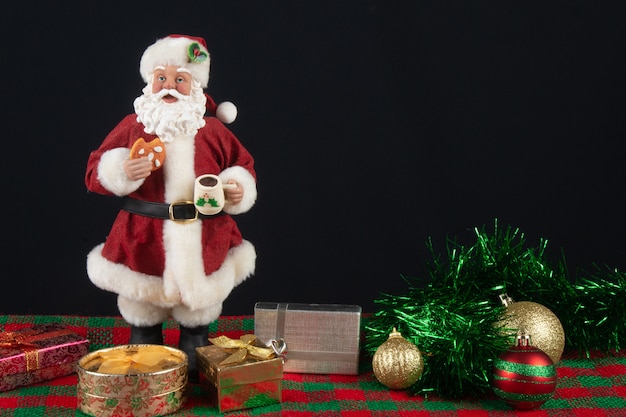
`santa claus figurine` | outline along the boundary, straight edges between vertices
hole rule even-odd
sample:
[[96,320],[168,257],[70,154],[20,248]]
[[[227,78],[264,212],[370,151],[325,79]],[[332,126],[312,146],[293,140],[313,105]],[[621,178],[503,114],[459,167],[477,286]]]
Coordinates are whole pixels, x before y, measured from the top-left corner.
[[[243,238],[232,216],[247,212],[255,204],[257,193],[253,158],[223,122],[230,123],[236,115],[235,105],[223,103],[218,107],[204,92],[209,80],[210,57],[203,38],[180,35],[170,35],[157,41],[146,49],[140,61],[140,74],[147,85],[134,103],[135,114],[128,115],[108,134],[98,149],[90,153],[85,179],[87,187],[91,192],[122,197],[122,207],[105,242],[95,247],[87,256],[87,272],[91,281],[100,288],[118,294],[118,307],[121,315],[131,326],[130,344],[163,344],[162,323],[170,317],[180,324],[179,348],[188,354],[190,381],[198,380],[194,348],[208,344],[208,325],[220,316],[223,303],[233,288],[254,273],[256,254],[254,246]],[[223,209],[215,215],[201,215],[193,203],[195,179],[205,174],[215,174],[225,184]],[[138,140],[146,146],[138,151],[132,148]],[[204,117],[207,109],[218,117]]]

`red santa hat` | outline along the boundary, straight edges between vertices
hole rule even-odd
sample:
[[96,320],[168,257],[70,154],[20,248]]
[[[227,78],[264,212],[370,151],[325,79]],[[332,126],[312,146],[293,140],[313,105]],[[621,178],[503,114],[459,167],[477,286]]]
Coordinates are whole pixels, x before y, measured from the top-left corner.
[[[140,74],[147,84],[156,67],[160,65],[173,65],[186,68],[191,74],[194,79],[200,82],[202,88],[206,88],[208,84],[210,67],[210,56],[204,38],[185,35],[173,34],[158,40],[146,49],[141,58],[140,65]],[[207,110],[213,114],[224,123],[232,123],[237,115],[237,109],[232,102],[224,102],[217,105],[211,97],[207,95]]]
[[206,88],[208,84],[210,65],[210,57],[204,39],[196,37],[192,37],[184,35],[170,35],[157,41],[146,49],[141,58],[140,63],[140,73],[144,81],[148,82],[156,67],[160,65],[172,65],[185,68],[189,70],[193,78],[201,83],[202,88]]

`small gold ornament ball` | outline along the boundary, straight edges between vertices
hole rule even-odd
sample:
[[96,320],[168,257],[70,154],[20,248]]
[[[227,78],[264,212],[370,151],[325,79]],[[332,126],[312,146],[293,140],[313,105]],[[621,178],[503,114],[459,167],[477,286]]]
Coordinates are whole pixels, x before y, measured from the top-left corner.
[[423,371],[424,365],[421,353],[415,345],[407,340],[394,328],[385,342],[379,346],[374,355],[372,363],[374,375],[384,385],[392,389],[402,389],[407,388],[415,383],[420,377]]
[[551,358],[555,365],[559,362],[564,350],[565,340],[565,334],[561,323],[557,316],[548,308],[538,303],[527,301],[509,303],[504,313],[506,316],[502,322],[504,328],[517,329],[530,336],[530,340],[532,345],[542,350]]

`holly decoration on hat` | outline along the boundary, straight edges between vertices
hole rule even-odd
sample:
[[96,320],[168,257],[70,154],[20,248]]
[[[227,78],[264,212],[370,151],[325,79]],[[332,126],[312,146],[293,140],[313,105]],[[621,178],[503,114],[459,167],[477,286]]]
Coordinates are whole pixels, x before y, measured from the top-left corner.
[[196,42],[194,42],[189,46],[188,51],[188,55],[190,62],[196,63],[200,63],[205,61],[208,57],[208,54],[201,49],[199,44]]
[[509,348],[494,361],[492,386],[495,394],[514,408],[520,410],[529,410],[538,408],[551,398],[557,384],[557,373],[554,363],[546,353],[540,349],[531,345],[530,336],[523,334],[517,337],[516,345]]

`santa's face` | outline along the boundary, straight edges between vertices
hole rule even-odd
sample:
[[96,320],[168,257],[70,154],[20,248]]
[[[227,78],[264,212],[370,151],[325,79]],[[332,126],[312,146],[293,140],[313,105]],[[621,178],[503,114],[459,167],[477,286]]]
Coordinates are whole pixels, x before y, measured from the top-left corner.
[[150,83],[146,85],[141,96],[137,97],[134,103],[135,111],[138,116],[137,120],[143,124],[145,133],[156,134],[163,142],[169,142],[179,135],[193,136],[201,128],[206,125],[203,117],[206,110],[206,97],[199,82],[193,79],[188,72],[177,70],[177,67],[156,67]]
[[[155,94],[165,89],[170,90],[175,90],[181,94],[186,96],[190,95],[192,87],[192,77],[188,70],[184,68],[169,65],[167,66],[159,66],[155,68],[152,86],[152,93]],[[174,95],[168,94],[161,99],[167,103],[172,103],[178,100]]]

